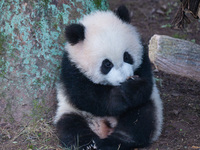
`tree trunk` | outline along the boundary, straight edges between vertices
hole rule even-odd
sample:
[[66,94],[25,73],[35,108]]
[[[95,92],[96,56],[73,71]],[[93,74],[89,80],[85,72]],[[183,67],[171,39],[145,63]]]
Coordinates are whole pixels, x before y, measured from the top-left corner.
[[25,0],[20,1],[12,0],[7,1],[5,0],[1,0],[0,5],[0,63],[0,124],[4,122],[22,122],[22,121],[26,122],[26,118],[33,118],[37,119],[45,117],[54,110],[52,106],[56,103],[55,90],[55,84],[59,76],[60,64],[62,53],[65,43],[64,33],[65,25],[71,23],[76,22],[79,17],[96,9],[107,9],[107,5],[106,0],[91,0],[83,1],[74,0],[76,1],[68,0],[33,0],[29,1]]
[[199,5],[198,12],[198,16],[200,19],[200,2]]

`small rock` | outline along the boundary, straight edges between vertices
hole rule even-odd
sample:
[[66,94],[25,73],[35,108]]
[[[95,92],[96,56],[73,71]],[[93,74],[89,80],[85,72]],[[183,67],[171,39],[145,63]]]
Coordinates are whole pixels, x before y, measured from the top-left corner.
[[165,14],[164,11],[163,11],[160,9],[159,9],[155,12],[161,15],[164,15]]
[[167,10],[167,4],[166,6],[165,4],[161,6],[161,9],[165,11]]
[[177,93],[172,93],[171,95],[175,97],[177,97],[181,94]]
[[180,112],[180,110],[173,110],[173,113],[177,116]]

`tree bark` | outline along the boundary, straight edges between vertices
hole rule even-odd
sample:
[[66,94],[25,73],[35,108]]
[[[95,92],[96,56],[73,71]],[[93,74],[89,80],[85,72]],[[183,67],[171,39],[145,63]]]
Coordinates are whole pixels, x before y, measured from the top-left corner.
[[181,0],[181,3],[179,8],[172,22],[172,25],[179,28],[184,28],[184,23],[187,22],[185,23],[190,23],[190,19],[187,16],[185,12],[187,11],[188,12],[193,15],[194,18],[198,19],[200,16],[200,0]]
[[55,90],[55,84],[59,76],[60,64],[62,53],[64,49],[65,41],[64,33],[65,25],[67,24],[76,22],[78,18],[96,9],[107,9],[107,5],[106,0],[95,1],[93,0],[82,1],[74,0],[33,0],[29,1],[9,0],[10,1],[1,0],[0,5],[0,74],[0,124],[3,122],[21,122],[31,118],[39,119],[49,115],[49,113],[52,113],[53,107],[56,101]]
[[200,19],[200,4],[199,2],[198,12],[198,16]]

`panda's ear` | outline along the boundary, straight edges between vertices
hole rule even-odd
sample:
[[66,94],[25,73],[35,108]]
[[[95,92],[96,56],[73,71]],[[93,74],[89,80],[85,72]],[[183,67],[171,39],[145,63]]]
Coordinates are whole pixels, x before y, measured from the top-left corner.
[[121,20],[126,22],[129,23],[131,22],[130,15],[128,10],[125,5],[120,5],[122,6],[119,6],[115,13],[116,13],[116,14]]
[[65,35],[68,42],[72,45],[74,45],[81,41],[83,41],[85,38],[85,27],[81,24],[70,24],[72,25],[68,25],[65,30]]

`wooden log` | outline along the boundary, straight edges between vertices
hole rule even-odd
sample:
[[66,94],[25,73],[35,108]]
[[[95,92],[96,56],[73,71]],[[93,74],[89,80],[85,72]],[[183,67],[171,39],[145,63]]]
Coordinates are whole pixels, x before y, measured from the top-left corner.
[[161,70],[167,73],[180,75],[183,76],[187,77],[200,81],[200,45],[187,41],[163,35],[155,35],[150,39],[149,46],[149,56],[151,61],[155,66],[158,70]]

